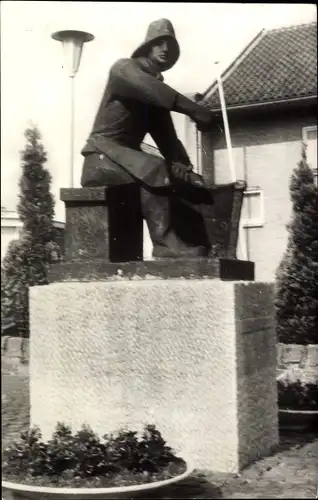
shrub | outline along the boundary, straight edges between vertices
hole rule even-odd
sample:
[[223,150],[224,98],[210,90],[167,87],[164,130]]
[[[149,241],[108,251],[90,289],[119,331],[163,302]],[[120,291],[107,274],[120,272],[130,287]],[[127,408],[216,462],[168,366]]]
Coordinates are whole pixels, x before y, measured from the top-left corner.
[[3,261],[2,271],[4,283],[1,300],[1,311],[4,324],[11,320],[15,323],[15,327],[20,336],[24,337],[28,336],[29,315],[28,302],[29,292],[28,288],[29,278],[29,271],[32,265],[31,247],[28,241],[23,239],[10,242],[7,252]]
[[[97,480],[104,480],[104,484],[110,485],[127,478],[130,483],[133,477],[136,482],[142,478],[142,482],[146,482],[155,479],[157,474],[163,471],[169,474],[169,466],[176,464],[181,464],[184,470],[185,463],[176,457],[170,447],[167,446],[159,431],[152,425],[147,425],[141,438],[137,438],[137,432],[121,430],[115,435],[105,435],[101,440],[88,426],[84,426],[73,435],[71,428],[62,423],[58,423],[51,439],[47,442],[43,442],[40,430],[35,427],[21,434],[20,439],[16,441],[5,450],[4,456],[3,475],[8,479],[34,484],[77,485],[89,485],[94,486],[100,484]],[[170,474],[176,469],[171,468]]]
[[289,237],[287,249],[279,266],[276,273],[277,287],[275,306],[276,310],[277,336],[278,341],[283,343],[310,344],[317,344],[318,320],[318,220],[317,214],[318,200],[318,189],[315,185],[313,173],[306,160],[306,150],[303,144],[302,158],[292,175],[290,185],[290,190],[293,210],[291,223],[288,225]]
[[317,384],[312,383],[308,383],[304,384],[299,379],[294,382],[277,380],[278,398],[278,403],[280,408],[294,409],[305,410],[318,410],[318,388]]

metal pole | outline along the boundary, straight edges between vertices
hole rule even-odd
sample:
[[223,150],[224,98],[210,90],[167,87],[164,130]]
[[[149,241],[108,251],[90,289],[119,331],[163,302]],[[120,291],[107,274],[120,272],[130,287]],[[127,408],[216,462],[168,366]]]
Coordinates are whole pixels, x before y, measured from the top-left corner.
[[[249,236],[249,232],[247,228],[246,228],[244,232],[245,232],[245,238],[246,252],[247,260],[250,260],[250,253]],[[244,179],[247,185],[248,185],[248,177],[247,162],[246,153],[246,149],[245,145],[243,149],[244,157]],[[248,196],[246,200],[247,202],[247,209],[248,219],[250,216],[250,200]],[[244,230],[243,226],[241,230]]]
[[74,102],[74,96],[75,86],[74,79],[79,67],[82,52],[83,44],[93,40],[94,36],[90,33],[77,30],[63,30],[52,33],[51,37],[55,40],[62,42],[63,46],[66,65],[65,66],[70,72],[69,77],[71,78],[70,87],[70,162],[70,187],[72,188],[74,184],[74,111],[75,107]]
[[75,124],[74,115],[75,107],[74,102],[75,84],[74,79],[75,81],[75,75],[71,75],[70,78],[70,113],[70,187],[73,188],[74,186],[74,122]]
[[[217,67],[217,80],[220,99],[222,114],[224,126],[226,142],[227,149],[231,176],[231,181],[234,182],[236,181],[236,176],[233,157],[232,152],[232,147],[230,134],[227,114],[226,110],[226,106],[222,83],[221,76]],[[214,64],[217,66],[217,62]]]
[[[234,162],[232,152],[232,146],[230,133],[225,100],[221,76],[218,69],[218,62],[215,62],[217,74],[217,80],[221,107],[224,126],[226,142],[227,149],[230,169],[231,177],[232,182],[236,182],[236,176]],[[241,249],[243,259],[247,260],[247,253],[245,241],[243,236],[244,234],[244,229],[242,224],[242,220],[240,217],[239,230],[239,241]]]
[[197,171],[199,175],[202,175],[202,164],[200,156],[201,154],[200,141],[200,137],[199,132],[197,126],[195,127],[196,135],[196,155],[197,167]]

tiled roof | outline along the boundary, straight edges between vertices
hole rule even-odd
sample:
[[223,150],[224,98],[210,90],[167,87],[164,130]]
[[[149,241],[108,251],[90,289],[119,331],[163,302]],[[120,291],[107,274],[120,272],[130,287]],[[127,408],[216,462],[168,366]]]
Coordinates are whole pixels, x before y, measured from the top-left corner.
[[[313,96],[317,96],[317,23],[306,24],[276,29],[268,31],[263,30],[238,57],[222,76],[223,88],[227,107],[234,106],[240,106]],[[205,104],[213,109],[220,109],[219,93],[215,81],[210,88],[203,95]]]

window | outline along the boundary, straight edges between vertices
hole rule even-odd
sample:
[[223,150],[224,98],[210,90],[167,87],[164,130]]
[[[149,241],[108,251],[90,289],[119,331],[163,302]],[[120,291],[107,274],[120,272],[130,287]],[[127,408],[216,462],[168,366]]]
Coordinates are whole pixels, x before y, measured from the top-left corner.
[[315,177],[315,182],[317,186],[317,126],[311,126],[309,127],[304,127],[302,130],[303,140],[307,146],[307,159],[308,163],[312,169]]
[[241,219],[243,227],[247,228],[258,227],[262,227],[264,224],[264,209],[263,192],[259,187],[247,188],[247,189],[244,193],[243,204],[242,206]]

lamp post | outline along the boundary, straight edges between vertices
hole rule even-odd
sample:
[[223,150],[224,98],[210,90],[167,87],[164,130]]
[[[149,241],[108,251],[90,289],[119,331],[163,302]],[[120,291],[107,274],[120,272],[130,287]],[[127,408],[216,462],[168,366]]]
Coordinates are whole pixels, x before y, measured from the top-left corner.
[[74,181],[74,93],[75,89],[74,80],[79,68],[83,46],[85,42],[93,41],[94,36],[88,32],[73,30],[64,30],[62,31],[55,32],[51,35],[54,40],[62,42],[65,62],[65,68],[68,72],[68,75],[70,79],[70,187],[73,187]]

